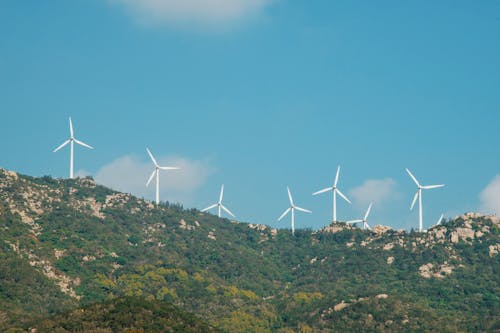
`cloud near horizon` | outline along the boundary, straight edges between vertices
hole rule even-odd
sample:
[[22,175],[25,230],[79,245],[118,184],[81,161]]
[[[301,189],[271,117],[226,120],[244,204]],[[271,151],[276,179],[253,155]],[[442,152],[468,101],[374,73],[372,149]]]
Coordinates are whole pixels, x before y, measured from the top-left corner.
[[146,25],[193,24],[205,26],[219,26],[241,21],[250,17],[260,12],[267,6],[277,0],[108,0],[110,3],[120,5],[140,23]]
[[[180,170],[160,171],[160,200],[172,202],[180,202],[184,204],[190,204],[194,195],[195,191],[201,187],[215,170],[207,161],[201,161],[193,160],[183,157],[170,156],[164,157],[158,156],[157,160],[160,165],[167,166],[175,166],[180,168]],[[127,155],[118,158],[103,167],[96,173],[95,178],[96,182],[122,192],[127,192],[139,197],[143,197],[153,200],[155,195],[155,179],[146,188],[146,183],[154,169],[150,160],[144,160],[134,155]]]
[[399,194],[396,189],[397,184],[395,180],[391,178],[387,178],[383,179],[368,179],[361,185],[350,190],[349,194],[354,205],[365,209],[371,202],[379,207],[386,203],[399,198]]
[[481,210],[482,210],[488,213],[500,214],[500,174],[497,174],[493,179],[483,190],[480,194]]

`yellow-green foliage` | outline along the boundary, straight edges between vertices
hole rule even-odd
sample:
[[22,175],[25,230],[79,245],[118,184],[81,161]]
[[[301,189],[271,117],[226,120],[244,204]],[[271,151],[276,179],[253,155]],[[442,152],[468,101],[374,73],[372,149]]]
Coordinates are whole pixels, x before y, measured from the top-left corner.
[[108,278],[103,274],[101,273],[97,273],[96,275],[95,282],[97,285],[104,289],[108,291],[112,291],[116,286],[115,282]]
[[319,292],[308,293],[306,292],[298,292],[293,295],[293,299],[296,303],[309,304],[315,300],[317,299],[321,299],[325,296]]
[[230,317],[221,319],[218,324],[225,331],[235,333],[251,332],[254,333],[268,333],[272,332],[269,328],[269,323],[267,320],[259,318],[247,313],[240,311],[236,311],[231,313]]
[[158,271],[159,274],[165,276],[169,276],[173,277],[179,281],[184,282],[188,281],[189,277],[188,273],[182,269],[175,268],[169,269],[171,268],[159,268]]
[[236,298],[242,298],[254,301],[259,300],[259,297],[253,292],[249,290],[244,290],[240,289],[235,286],[228,286],[223,288],[225,297]]
[[171,288],[163,287],[161,287],[158,291],[156,295],[156,299],[159,300],[163,300],[167,297],[174,299],[178,298],[178,297],[175,290]]

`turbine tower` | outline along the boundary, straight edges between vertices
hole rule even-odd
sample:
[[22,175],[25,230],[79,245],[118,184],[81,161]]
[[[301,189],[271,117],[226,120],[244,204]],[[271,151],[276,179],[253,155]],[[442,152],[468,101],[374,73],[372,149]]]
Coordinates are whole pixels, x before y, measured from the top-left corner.
[[415,183],[417,186],[417,192],[416,192],[411,205],[410,210],[414,210],[413,209],[418,197],[419,203],[419,232],[423,232],[423,213],[422,194],[422,190],[433,189],[442,187],[446,186],[444,184],[436,185],[430,185],[422,186],[416,178],[407,167],[406,170],[409,175]]
[[70,145],[70,179],[74,178],[74,143],[76,143],[87,148],[92,149],[93,149],[93,147],[83,142],[78,140],[74,137],[74,133],[72,123],[71,117],[69,118],[70,138],[64,142],[52,152],[56,152],[65,146],[69,143]]
[[294,228],[295,230],[294,223],[294,215],[295,209],[299,210],[300,211],[308,213],[312,213],[311,211],[297,206],[294,204],[292,196],[289,187],[287,186],[288,195],[290,203],[290,207],[284,211],[284,213],[278,218],[278,222],[279,221],[284,217],[291,211],[291,221],[292,235],[294,235]]
[[352,220],[345,223],[349,224],[353,224],[362,222],[363,224],[363,229],[370,229],[372,228],[368,225],[367,220],[370,213],[372,207],[372,203],[370,203],[368,208],[363,219],[356,220]]
[[222,184],[218,202],[208,207],[201,210],[201,212],[204,212],[216,207],[218,207],[218,216],[220,219],[221,215],[221,209],[223,210],[233,217],[235,217],[235,215],[226,207],[222,204],[222,202],[224,191],[224,185]]
[[159,165],[153,155],[147,147],[146,149],[152,161],[155,166],[155,168],[146,184],[148,187],[154,176],[155,177],[156,175],[156,193],[155,200],[157,205],[158,205],[160,201],[159,194],[159,171],[162,170],[177,170],[180,168],[176,167],[167,167],[159,166]]
[[337,188],[337,184],[339,179],[340,171],[340,166],[339,164],[333,186],[325,188],[314,193],[313,194],[313,195],[317,195],[325,192],[332,191],[333,193],[333,223],[337,222],[337,207],[336,209],[337,194],[347,202],[351,205],[351,201]]

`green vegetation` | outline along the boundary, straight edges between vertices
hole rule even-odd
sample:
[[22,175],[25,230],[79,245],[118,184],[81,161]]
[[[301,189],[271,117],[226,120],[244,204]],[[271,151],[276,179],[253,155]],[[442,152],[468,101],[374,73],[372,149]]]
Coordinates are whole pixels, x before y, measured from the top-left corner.
[[[398,332],[405,331],[424,332],[491,331],[500,330],[500,256],[489,253],[499,242],[499,222],[485,217],[473,217],[447,222],[438,234],[431,229],[428,234],[388,232],[383,235],[347,227],[335,233],[300,230],[292,237],[290,231],[233,222],[178,205],[165,203],[156,208],[149,202],[96,185],[91,179],[64,180],[18,176],[0,170],[0,331],[24,331],[35,326],[39,332],[108,332],[209,331],[207,324],[226,332]],[[450,242],[453,233],[461,228],[467,232],[455,242]]]

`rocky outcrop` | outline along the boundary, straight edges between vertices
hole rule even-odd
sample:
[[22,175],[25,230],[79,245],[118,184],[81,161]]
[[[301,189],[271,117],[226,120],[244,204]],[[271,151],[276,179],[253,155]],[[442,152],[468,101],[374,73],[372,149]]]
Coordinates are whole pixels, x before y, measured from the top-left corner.
[[[438,266],[431,263],[428,263],[423,265],[419,267],[419,274],[421,277],[429,279],[429,278],[433,278],[442,279],[451,274],[456,267],[446,262],[442,263],[444,264]],[[463,267],[461,264],[459,267]]]

